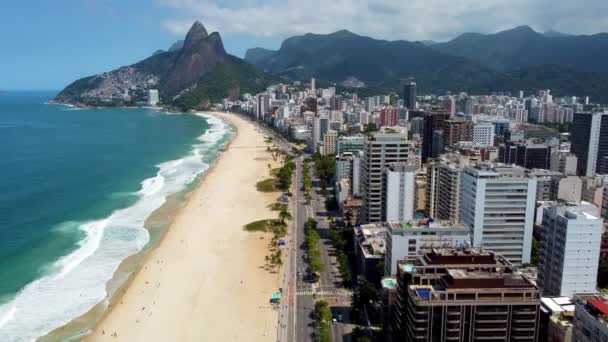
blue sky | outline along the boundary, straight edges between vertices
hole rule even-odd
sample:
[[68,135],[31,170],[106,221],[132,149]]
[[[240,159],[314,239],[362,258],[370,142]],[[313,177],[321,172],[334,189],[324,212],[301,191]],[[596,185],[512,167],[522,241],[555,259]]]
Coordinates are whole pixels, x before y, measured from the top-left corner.
[[[107,71],[123,65],[131,64],[149,56],[158,49],[166,49],[175,41],[183,38],[184,34],[170,29],[163,23],[176,11],[156,1],[131,0],[113,1],[91,0],[1,0],[0,8],[0,90],[20,90],[39,89],[59,90],[77,78]],[[259,45],[277,48],[282,40],[277,37],[260,37],[235,33],[222,33],[226,49],[232,54],[243,56],[247,48]]]
[[247,48],[258,46],[277,49],[285,37],[308,32],[328,33],[344,29],[381,39],[432,40],[447,40],[463,32],[476,32],[491,33],[525,24],[541,31],[552,29],[571,33],[586,34],[608,31],[608,0],[457,0],[305,0],[45,0],[0,0],[0,90],[25,89],[60,89],[75,79],[136,62],[150,55],[157,49],[165,49],[175,41],[182,38],[194,20],[200,20],[210,32],[216,30],[221,33],[226,49],[232,54],[242,57]]

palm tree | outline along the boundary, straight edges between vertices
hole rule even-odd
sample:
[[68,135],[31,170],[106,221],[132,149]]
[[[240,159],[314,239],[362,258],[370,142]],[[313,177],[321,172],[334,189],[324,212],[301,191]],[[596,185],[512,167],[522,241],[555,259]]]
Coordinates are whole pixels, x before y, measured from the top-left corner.
[[285,224],[285,221],[288,220],[292,220],[292,216],[287,209],[288,208],[282,207],[279,213],[279,219],[282,224]]

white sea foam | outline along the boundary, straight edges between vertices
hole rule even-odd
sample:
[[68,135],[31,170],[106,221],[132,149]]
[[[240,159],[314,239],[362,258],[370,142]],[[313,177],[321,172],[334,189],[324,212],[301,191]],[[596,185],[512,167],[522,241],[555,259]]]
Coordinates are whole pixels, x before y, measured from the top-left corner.
[[184,190],[200,173],[206,171],[216,155],[221,143],[231,130],[227,123],[215,117],[205,116],[211,127],[198,140],[189,155],[177,160],[165,162],[158,165],[159,170],[156,176],[142,181],[141,190],[136,194],[140,197],[132,206],[115,211],[108,218],[79,224],[72,222],[65,223],[63,227],[76,226],[86,235],[73,252],[55,262],[50,273],[27,285],[10,301],[0,306],[0,342],[32,341],[56,328],[85,313],[107,297],[106,284],[112,277],[122,260],[142,250],[149,240],[148,232],[144,227],[144,222],[149,215],[163,204],[169,195]]
[[13,319],[16,312],[16,308],[14,307],[9,307],[6,313],[1,317],[0,318],[0,329],[8,322]]

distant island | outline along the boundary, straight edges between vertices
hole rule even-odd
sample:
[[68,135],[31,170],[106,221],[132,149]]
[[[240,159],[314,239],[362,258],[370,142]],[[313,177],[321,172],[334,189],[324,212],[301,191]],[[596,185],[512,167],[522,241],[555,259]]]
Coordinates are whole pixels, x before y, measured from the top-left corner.
[[62,104],[69,104],[82,107],[108,107],[146,105],[154,106],[161,105],[181,110],[204,109],[226,98],[235,99],[244,93],[255,93],[263,90],[272,78],[259,71],[252,65],[239,58],[226,53],[219,33],[215,32],[208,34],[203,24],[198,21],[194,23],[183,41],[179,41],[166,51],[159,50],[150,57],[140,62],[98,75],[82,78],[72,83],[59,93],[53,101]]

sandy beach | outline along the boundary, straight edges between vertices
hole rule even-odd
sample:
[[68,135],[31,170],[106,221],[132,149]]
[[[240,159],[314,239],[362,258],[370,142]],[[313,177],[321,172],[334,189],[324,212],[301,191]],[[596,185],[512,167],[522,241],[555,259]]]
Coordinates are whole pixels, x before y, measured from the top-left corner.
[[243,226],[253,221],[277,217],[267,206],[276,201],[278,194],[259,193],[255,187],[256,182],[269,178],[269,163],[273,168],[278,166],[267,151],[262,134],[257,132],[250,122],[232,114],[216,114],[229,120],[236,128],[238,133],[228,148],[192,193],[185,207],[181,209],[159,246],[150,253],[125,292],[85,340],[94,341],[276,341],[277,311],[269,306],[269,298],[277,289],[277,275],[262,269],[270,235],[243,231]]

